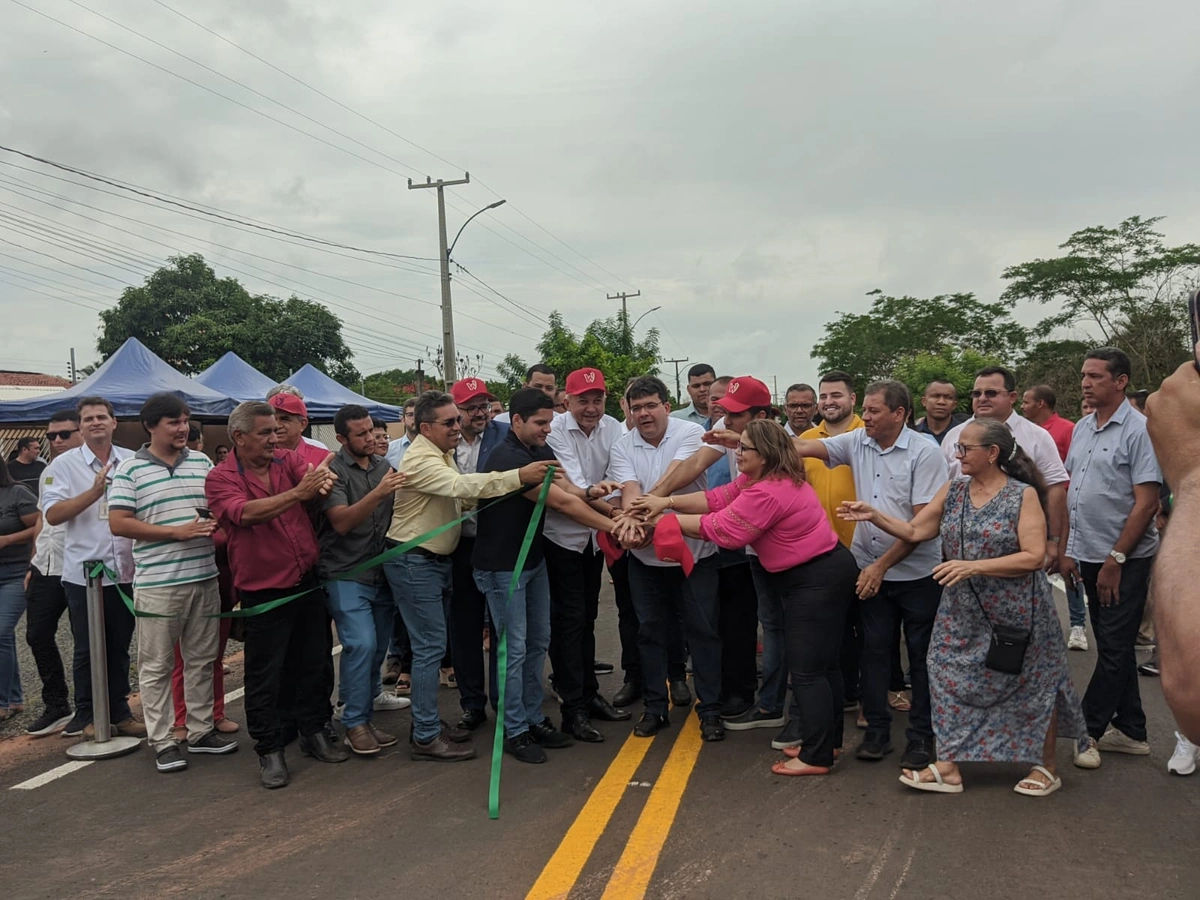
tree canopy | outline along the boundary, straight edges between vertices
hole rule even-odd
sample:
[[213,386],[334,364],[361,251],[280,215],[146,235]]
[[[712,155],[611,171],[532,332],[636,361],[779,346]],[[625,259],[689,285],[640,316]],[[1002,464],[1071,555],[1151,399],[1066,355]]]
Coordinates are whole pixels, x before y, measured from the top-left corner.
[[200,254],[170,258],[169,264],[152,273],[142,286],[125,288],[117,305],[100,313],[101,331],[96,350],[107,360],[129,337],[136,337],[164,360],[187,375],[200,372],[230,349],[270,378],[281,380],[307,362],[344,384],[354,385],[361,381],[341,332],[342,321],[319,303],[294,296],[284,300],[265,295],[252,295],[234,278],[219,278]]

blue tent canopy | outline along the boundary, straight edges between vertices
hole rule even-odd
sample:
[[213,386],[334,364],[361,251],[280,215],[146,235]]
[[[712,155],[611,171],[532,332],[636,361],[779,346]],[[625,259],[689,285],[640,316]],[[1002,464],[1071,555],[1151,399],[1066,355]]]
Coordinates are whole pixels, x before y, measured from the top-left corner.
[[240,402],[264,399],[268,391],[276,386],[276,382],[260,372],[233,352],[229,351],[195,378],[196,381],[217,392],[232,398]]
[[343,386],[310,364],[306,364],[287,378],[285,383],[295,386],[303,392],[310,420],[332,420],[338,409],[349,404],[356,404],[365,407],[373,417],[390,422],[401,421],[403,408],[373,401]]
[[51,413],[73,405],[84,396],[102,396],[113,404],[116,415],[121,418],[137,417],[145,401],[154,393],[171,392],[183,397],[194,417],[225,418],[236,404],[235,400],[179,373],[135,338],[130,338],[89,377],[68,389],[54,394],[4,402],[0,402],[0,423],[45,422]]

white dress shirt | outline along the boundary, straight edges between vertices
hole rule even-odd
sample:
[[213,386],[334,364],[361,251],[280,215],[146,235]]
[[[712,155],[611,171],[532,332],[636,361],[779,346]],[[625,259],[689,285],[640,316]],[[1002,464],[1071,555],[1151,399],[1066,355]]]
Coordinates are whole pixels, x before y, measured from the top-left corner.
[[[464,434],[453,452],[456,465],[461,474],[477,474],[483,435],[477,436],[474,442],[468,442]],[[471,518],[462,523],[461,536],[473,538],[477,536],[477,519]]]
[[[1065,483],[1070,478],[1063,464],[1052,436],[1044,428],[1029,421],[1014,411],[1005,423],[1013,434],[1016,444],[1030,456],[1040,472],[1047,486]],[[961,440],[962,430],[975,421],[974,416],[950,430],[943,439],[940,449],[947,463],[951,480],[961,475],[961,467],[955,454],[954,445]]]
[[[108,568],[117,573],[121,583],[132,583],[134,571],[131,539],[115,536],[110,532],[108,516],[108,494],[117,463],[134,456],[134,452],[114,445],[109,456],[110,469],[107,478],[106,495],[64,523],[64,542],[62,568],[62,581],[81,586],[86,585],[84,562],[101,559]],[[42,507],[47,512],[57,504],[90,491],[97,475],[105,466],[85,443],[58,456],[43,473]],[[103,584],[112,584],[105,576]]]
[[[669,418],[666,433],[657,448],[646,442],[636,429],[629,431],[613,444],[608,474],[610,479],[620,482],[637,482],[643,491],[649,491],[665,473],[673,461],[687,459],[703,446],[704,428],[681,418]],[[717,552],[716,544],[685,536],[684,539],[696,562]],[[665,567],[679,564],[660,561],[655,554],[654,547],[651,545],[631,552],[645,565]],[[705,491],[707,483],[706,474],[702,474],[696,480],[675,493],[682,494]]]
[[31,563],[44,577],[61,577],[62,572],[65,524],[51,526],[44,520],[44,496],[48,469],[44,469],[39,478],[39,493],[38,510],[43,513],[41,525],[35,544],[35,548]]
[[[589,435],[585,433],[574,416],[570,412],[555,414],[547,443],[561,464],[565,477],[578,488],[585,489],[604,480],[608,471],[612,446],[627,432],[624,425],[611,416],[603,415]],[[562,548],[581,553],[595,540],[595,531],[561,513],[547,509],[544,530],[545,537]]]

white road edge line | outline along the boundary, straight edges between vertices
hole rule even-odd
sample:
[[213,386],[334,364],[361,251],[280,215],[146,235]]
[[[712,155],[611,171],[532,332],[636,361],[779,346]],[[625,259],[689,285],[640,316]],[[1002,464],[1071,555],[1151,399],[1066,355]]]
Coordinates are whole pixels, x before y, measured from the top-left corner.
[[[93,764],[94,761],[75,760],[63,764],[42,774],[13,786],[9,790],[32,790]],[[226,694],[225,702],[230,703],[242,698],[246,694],[243,686]],[[342,652],[342,645],[338,645],[333,648],[332,655],[336,657]]]

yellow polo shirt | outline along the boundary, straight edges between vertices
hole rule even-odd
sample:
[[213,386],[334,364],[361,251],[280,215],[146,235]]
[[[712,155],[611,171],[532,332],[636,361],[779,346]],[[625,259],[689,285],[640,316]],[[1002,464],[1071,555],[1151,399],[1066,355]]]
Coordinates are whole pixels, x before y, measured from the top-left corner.
[[[842,502],[856,500],[854,481],[851,466],[845,465],[830,469],[821,459],[807,458],[805,462],[807,480],[815,490],[835,532],[844,546],[851,547],[856,523],[843,520],[837,516],[836,511]],[[831,437],[823,421],[821,424],[804,432],[800,437],[804,439],[819,439]],[[852,420],[847,432],[864,428],[863,420],[856,414],[852,414]]]

